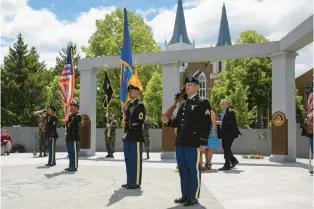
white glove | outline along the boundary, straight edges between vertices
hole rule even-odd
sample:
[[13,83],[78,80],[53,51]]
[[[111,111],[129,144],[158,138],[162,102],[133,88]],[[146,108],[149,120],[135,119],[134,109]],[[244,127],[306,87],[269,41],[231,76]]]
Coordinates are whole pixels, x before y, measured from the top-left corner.
[[107,122],[107,127],[110,128],[110,124],[108,123]]

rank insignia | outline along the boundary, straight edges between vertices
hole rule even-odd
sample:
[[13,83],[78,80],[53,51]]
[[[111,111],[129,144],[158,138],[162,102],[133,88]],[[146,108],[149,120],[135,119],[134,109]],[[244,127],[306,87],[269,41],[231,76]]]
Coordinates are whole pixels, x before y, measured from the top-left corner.
[[210,115],[210,111],[208,109],[205,111],[205,115],[208,115],[206,114]]
[[143,115],[142,111],[139,115],[139,120],[143,120],[144,115]]

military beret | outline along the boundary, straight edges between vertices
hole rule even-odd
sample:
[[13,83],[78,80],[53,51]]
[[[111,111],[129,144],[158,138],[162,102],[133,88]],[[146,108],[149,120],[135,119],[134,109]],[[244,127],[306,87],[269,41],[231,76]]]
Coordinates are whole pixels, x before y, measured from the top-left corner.
[[56,108],[54,106],[50,105],[49,106],[48,104],[47,109],[51,109],[54,113],[56,110]]
[[79,103],[78,102],[74,102],[74,100],[71,104],[72,107],[72,105],[78,107],[79,107]]
[[185,80],[185,84],[188,83],[194,83],[199,84],[199,81],[195,78],[191,76],[188,76]]
[[129,85],[128,87],[128,91],[132,90],[136,90],[140,91],[141,90],[137,87],[133,85]]

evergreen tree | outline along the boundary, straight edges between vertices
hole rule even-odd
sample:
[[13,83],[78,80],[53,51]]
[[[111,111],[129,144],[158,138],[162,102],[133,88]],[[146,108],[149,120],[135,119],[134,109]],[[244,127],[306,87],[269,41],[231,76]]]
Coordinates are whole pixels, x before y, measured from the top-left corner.
[[36,125],[36,120],[32,113],[36,110],[44,108],[45,102],[45,94],[44,89],[45,83],[43,79],[45,72],[45,64],[40,62],[39,61],[39,54],[33,46],[29,52],[28,49],[28,45],[25,43],[21,34],[18,34],[17,40],[9,50],[9,54],[4,57],[4,63],[1,67],[1,85],[2,91],[1,98],[2,102],[1,111],[2,118],[1,123],[2,126],[6,126],[20,124],[31,126]]

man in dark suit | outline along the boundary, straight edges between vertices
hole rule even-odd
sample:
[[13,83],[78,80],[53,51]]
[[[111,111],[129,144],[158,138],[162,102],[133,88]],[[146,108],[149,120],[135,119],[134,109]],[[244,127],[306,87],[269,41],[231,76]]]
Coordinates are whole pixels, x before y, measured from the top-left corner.
[[222,139],[222,147],[224,151],[224,155],[225,163],[223,167],[218,169],[221,170],[230,170],[230,168],[234,168],[239,162],[238,161],[233,155],[231,148],[233,141],[241,135],[237,125],[236,118],[234,111],[230,108],[229,107],[229,102],[227,99],[223,99],[220,103],[220,107],[222,111],[219,119],[220,120],[215,123],[219,125],[217,129],[218,131],[218,137]]
[[185,80],[186,88],[187,100],[181,103],[176,116],[174,119],[170,119],[165,116],[161,117],[163,122],[167,127],[172,127],[177,128],[176,147],[176,156],[181,182],[181,189],[182,197],[174,200],[175,203],[184,203],[184,206],[190,206],[198,203],[198,199],[200,194],[201,180],[201,173],[200,160],[201,154],[200,152],[206,148],[208,143],[208,137],[210,132],[211,118],[211,107],[208,99],[200,97],[197,93],[199,88],[199,81],[193,77],[189,77]]
[[140,188],[142,176],[142,154],[144,138],[143,130],[143,126],[145,119],[146,115],[146,111],[143,103],[138,99],[140,91],[138,87],[132,85],[128,85],[128,95],[131,100],[128,104],[125,114],[124,131],[123,139],[124,143],[124,153],[126,166],[127,178],[127,183],[121,186],[128,189],[135,189]]

